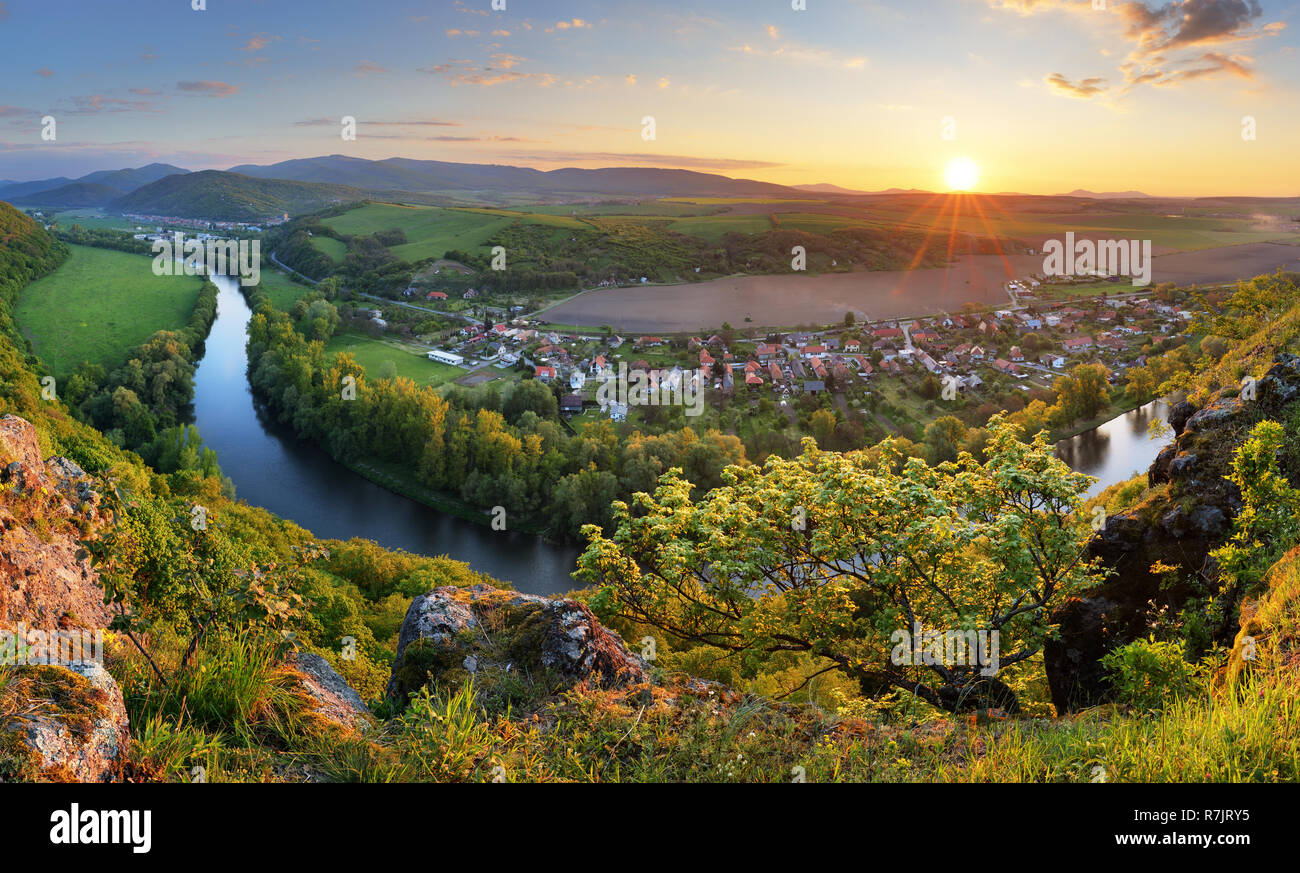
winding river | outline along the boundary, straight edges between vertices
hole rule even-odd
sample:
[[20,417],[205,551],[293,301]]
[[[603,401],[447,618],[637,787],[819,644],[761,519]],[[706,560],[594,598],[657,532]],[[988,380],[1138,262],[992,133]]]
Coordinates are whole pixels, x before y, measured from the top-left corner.
[[[328,455],[268,418],[255,407],[247,377],[246,330],[251,313],[234,279],[217,275],[218,313],[195,377],[195,416],[204,444],[216,450],[222,471],[234,481],[239,498],[293,521],[323,538],[366,538],[385,546],[428,555],[447,555],[529,594],[556,594],[578,586],[571,576],[580,549],[556,545],[530,534],[502,532],[436,510],[386,490],[332,460]],[[1148,438],[1147,429],[1152,417],[1167,414],[1166,404],[1159,399],[1057,445],[1057,454],[1074,469],[1098,477],[1090,495],[1147,468],[1164,442]]]
[[414,553],[449,556],[527,593],[552,594],[579,587],[570,576],[580,550],[552,544],[534,535],[508,531],[495,531],[385,490],[332,460],[328,455],[261,413],[255,406],[247,377],[246,330],[251,312],[234,279],[218,275],[212,279],[219,288],[218,315],[206,343],[206,350],[195,376],[195,419],[206,446],[215,449],[223,472],[233,480],[239,498],[295,522],[323,538],[349,539],[355,536]]

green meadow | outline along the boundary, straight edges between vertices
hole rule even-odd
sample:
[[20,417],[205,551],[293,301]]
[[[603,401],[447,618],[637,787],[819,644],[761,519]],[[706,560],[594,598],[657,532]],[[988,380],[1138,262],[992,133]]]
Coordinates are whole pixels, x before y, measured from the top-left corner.
[[336,264],[342,262],[347,253],[347,245],[343,242],[334,238],[325,236],[316,236],[312,238],[312,245],[319,250],[331,258]]
[[374,338],[357,333],[345,332],[336,335],[329,340],[325,348],[328,355],[344,352],[350,353],[364,369],[371,380],[380,379],[385,373],[384,363],[391,361],[397,376],[411,379],[418,385],[439,385],[465,375],[465,370],[429,360],[425,349],[390,340]]
[[69,374],[83,359],[110,369],[122,365],[129,350],[141,344],[158,330],[183,328],[193,312],[203,281],[200,277],[154,276],[151,257],[111,250],[71,245],[70,257],[56,272],[31,284],[21,294],[15,315],[23,334],[32,341],[35,350],[58,378]]
[[310,290],[309,286],[302,285],[293,281],[289,275],[277,269],[264,266],[260,274],[260,286],[266,293],[275,307],[285,311],[291,310],[295,302]]

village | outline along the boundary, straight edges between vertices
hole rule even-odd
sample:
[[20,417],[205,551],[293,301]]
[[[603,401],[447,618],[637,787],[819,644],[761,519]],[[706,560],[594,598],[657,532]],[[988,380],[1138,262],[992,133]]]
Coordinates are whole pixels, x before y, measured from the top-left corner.
[[1004,309],[867,323],[848,323],[818,329],[766,332],[756,328],[734,329],[728,325],[709,335],[623,337],[606,328],[598,332],[561,330],[525,317],[482,323],[474,320],[452,333],[443,346],[426,352],[430,360],[470,371],[460,384],[476,384],[522,374],[552,386],[564,416],[636,421],[637,411],[620,404],[599,404],[596,386],[620,371],[646,372],[652,390],[702,386],[714,408],[765,401],[781,406],[816,403],[827,408],[874,407],[879,397],[932,399],[936,385],[968,400],[995,401],[1015,393],[1051,389],[1054,379],[1078,364],[1098,362],[1110,369],[1112,384],[1121,384],[1126,370],[1144,364],[1153,344],[1163,350],[1183,335],[1195,312],[1175,300],[1184,294],[1170,289],[1160,296],[1149,290],[1117,296],[1099,295],[1060,302],[1037,301],[1038,279],[1020,279],[1007,283],[1011,303]]

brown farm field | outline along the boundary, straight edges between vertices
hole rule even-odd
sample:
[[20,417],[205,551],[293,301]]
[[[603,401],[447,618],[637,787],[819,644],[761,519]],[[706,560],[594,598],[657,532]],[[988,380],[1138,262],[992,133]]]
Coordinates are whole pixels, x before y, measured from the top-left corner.
[[[860,321],[961,311],[963,304],[994,305],[1009,301],[1003,287],[1008,278],[1042,272],[1042,256],[964,255],[948,268],[807,275],[732,277],[691,284],[594,290],[578,295],[540,314],[548,322],[580,326],[611,326],[622,331],[675,333],[715,329],[722,324],[780,327],[838,323],[849,310]],[[1155,256],[1151,282],[1173,281],[1179,284],[1220,284],[1282,269],[1300,270],[1300,244],[1256,243]]]

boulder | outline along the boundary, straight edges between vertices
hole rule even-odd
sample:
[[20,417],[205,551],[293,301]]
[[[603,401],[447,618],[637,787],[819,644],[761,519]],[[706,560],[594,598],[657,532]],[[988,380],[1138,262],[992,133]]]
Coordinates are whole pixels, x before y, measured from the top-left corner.
[[[1177,404],[1168,416],[1177,438],[1161,451],[1147,473],[1151,486],[1168,483],[1167,490],[1153,493],[1130,510],[1107,519],[1105,527],[1090,539],[1085,553],[1111,572],[1105,582],[1054,611],[1053,620],[1063,629],[1059,639],[1048,641],[1043,650],[1052,699],[1060,713],[1106,701],[1109,691],[1099,659],[1114,648],[1148,635],[1154,609],[1176,614],[1191,597],[1204,595],[1185,581],[1194,576],[1214,584],[1218,570],[1210,554],[1226,540],[1242,504],[1239,489],[1229,479],[1233,456],[1255,423],[1265,417],[1284,420],[1300,397],[1300,358],[1281,353],[1266,375],[1256,381],[1252,398],[1231,385],[1198,410],[1186,402]],[[1180,568],[1183,581],[1170,586],[1150,568],[1158,563]],[[1282,470],[1291,481],[1300,481],[1300,470]],[[1218,641],[1229,645],[1230,637]]]
[[315,713],[323,719],[346,728],[358,730],[365,729],[373,724],[372,714],[360,696],[321,655],[300,652],[289,656],[287,666],[297,674],[302,689],[315,703]]
[[8,714],[0,725],[0,781],[48,780],[52,781],[99,782],[108,780],[128,746],[129,734],[127,715],[119,686],[101,664],[93,661],[65,666],[24,666],[13,668],[3,692],[5,704],[0,710]]
[[[0,628],[11,628],[21,622],[33,628],[79,627],[106,628],[112,616],[104,602],[98,574],[82,551],[83,527],[100,522],[99,498],[84,471],[72,461],[58,456],[42,463],[35,428],[23,418],[7,415],[0,419],[0,483],[12,487],[14,496],[0,503]],[[41,531],[29,522],[33,516],[48,522]]]
[[432,680],[453,687],[472,677],[485,679],[512,673],[534,682],[549,676],[549,684],[568,686],[586,682],[610,688],[649,680],[646,662],[628,650],[618,635],[602,626],[587,606],[575,600],[547,598],[478,585],[469,588],[439,587],[412,600],[399,633],[397,653],[386,692],[389,698],[400,701]]

